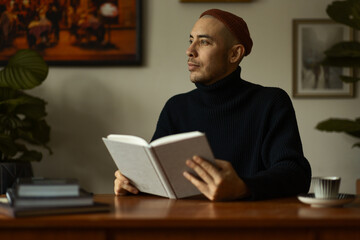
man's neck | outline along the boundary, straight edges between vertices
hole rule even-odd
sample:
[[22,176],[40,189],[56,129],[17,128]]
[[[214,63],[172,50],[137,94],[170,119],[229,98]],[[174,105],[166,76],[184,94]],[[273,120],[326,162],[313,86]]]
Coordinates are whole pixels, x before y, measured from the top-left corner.
[[238,66],[236,66],[233,68],[227,69],[229,70],[225,72],[222,76],[218,78],[208,82],[204,82],[204,85],[209,86],[214,84],[219,81],[224,79],[235,71],[236,71],[236,70]]

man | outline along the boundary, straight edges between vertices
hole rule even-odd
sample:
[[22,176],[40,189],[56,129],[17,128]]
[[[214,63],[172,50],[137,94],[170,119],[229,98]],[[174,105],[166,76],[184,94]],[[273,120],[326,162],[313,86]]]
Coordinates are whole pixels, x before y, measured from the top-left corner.
[[[216,158],[225,160],[216,160],[216,166],[197,156],[187,160],[186,164],[197,173],[197,178],[186,171],[183,176],[194,184],[207,198],[213,201],[221,201],[243,199],[262,199],[289,196],[307,192],[309,188],[311,177],[310,165],[303,155],[302,147],[294,111],[288,95],[282,89],[264,87],[246,81],[240,78],[239,62],[251,52],[252,42],[247,26],[243,19],[230,13],[216,9],[211,9],[203,13],[195,24],[190,35],[190,45],[186,52],[188,56],[188,66],[191,81],[196,84],[196,89],[186,93],[177,95],[169,99],[161,113],[159,119],[153,140],[167,135],[197,130],[205,133]],[[114,188],[115,193],[120,195],[129,192],[134,193],[138,192],[121,173],[117,170]]]

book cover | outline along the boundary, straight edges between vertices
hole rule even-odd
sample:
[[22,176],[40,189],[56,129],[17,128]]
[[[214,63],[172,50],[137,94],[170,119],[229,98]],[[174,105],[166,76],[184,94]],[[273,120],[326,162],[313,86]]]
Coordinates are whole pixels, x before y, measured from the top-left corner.
[[109,204],[94,202],[93,204],[85,206],[78,206],[56,207],[48,207],[44,208],[44,207],[39,208],[35,207],[14,207],[7,203],[0,202],[0,214],[6,215],[12,217],[24,217],[39,216],[52,215],[75,214],[95,213],[102,212],[108,212],[112,209]]
[[133,185],[139,189],[139,191],[175,199],[188,197],[200,194],[199,190],[183,177],[183,171],[191,171],[186,165],[185,161],[197,155],[214,163],[214,157],[205,134],[195,131],[167,136],[156,140],[149,144],[143,139],[135,136],[123,135],[110,135],[106,138],[102,138],[104,142],[121,173],[129,179]]
[[54,207],[77,206],[87,206],[93,204],[93,194],[87,192],[83,190],[80,191],[80,195],[72,197],[73,196],[67,197],[69,196],[61,197],[20,197],[13,188],[9,188],[6,193],[6,196],[10,204],[15,207],[26,208],[41,208]]
[[69,196],[79,196],[79,185],[77,179],[55,178],[19,178],[15,184],[14,188],[18,196],[25,197],[57,197],[64,196],[62,197]]

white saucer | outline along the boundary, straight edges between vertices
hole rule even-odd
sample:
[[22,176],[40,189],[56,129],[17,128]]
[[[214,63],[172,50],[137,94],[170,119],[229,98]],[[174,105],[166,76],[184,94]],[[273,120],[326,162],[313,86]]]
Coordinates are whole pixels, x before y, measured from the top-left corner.
[[351,202],[355,200],[356,196],[351,194],[338,194],[338,198],[332,199],[323,199],[315,198],[314,194],[313,193],[310,193],[306,194],[302,194],[298,195],[298,199],[302,202],[306,204],[310,204],[313,207],[321,208],[326,207],[339,207]]

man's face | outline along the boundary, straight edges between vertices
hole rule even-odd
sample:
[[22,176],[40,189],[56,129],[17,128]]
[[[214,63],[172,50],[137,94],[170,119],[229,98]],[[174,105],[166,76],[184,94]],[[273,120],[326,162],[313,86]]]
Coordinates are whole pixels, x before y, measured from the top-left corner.
[[229,54],[229,43],[231,36],[222,22],[212,17],[204,16],[195,23],[190,35],[190,45],[186,52],[188,59],[188,69],[190,72],[190,80],[195,83],[197,82],[209,85],[223,78],[232,72],[230,65],[228,54]]

